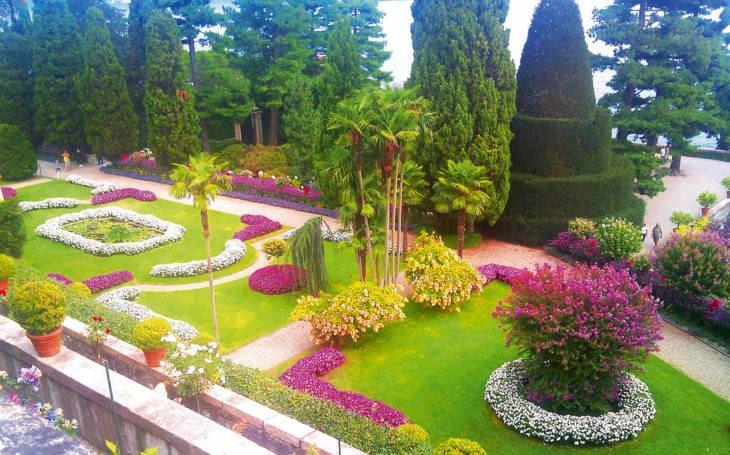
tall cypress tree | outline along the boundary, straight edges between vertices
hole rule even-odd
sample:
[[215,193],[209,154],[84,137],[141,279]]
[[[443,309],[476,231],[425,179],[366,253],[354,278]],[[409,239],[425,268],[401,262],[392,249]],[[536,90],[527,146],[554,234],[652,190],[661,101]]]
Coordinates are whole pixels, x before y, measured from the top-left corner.
[[39,0],[34,3],[33,17],[34,69],[35,82],[34,97],[35,127],[49,143],[82,144],[84,139],[83,120],[78,98],[74,86],[74,78],[83,66],[80,39],[76,22],[69,11],[65,0]]
[[517,76],[518,89],[516,102],[518,112],[532,117],[555,118],[586,118],[592,116],[595,111],[595,98],[590,57],[584,35],[579,8],[573,0],[542,0],[536,9],[523,51],[520,67]]
[[138,118],[139,138],[139,146],[147,146],[147,134],[146,115],[144,105],[145,83],[145,66],[146,62],[145,47],[145,27],[152,8],[151,0],[131,0],[129,8],[126,53],[121,61],[125,72],[125,77],[130,98]]
[[200,129],[199,120],[192,98],[187,92],[185,74],[182,58],[182,47],[177,26],[171,15],[154,10],[150,16],[146,29],[146,61],[145,106],[147,117],[149,146],[153,149],[156,161],[160,166],[168,167],[175,163],[185,162],[187,156],[199,153],[201,148],[199,138]]
[[424,97],[431,101],[435,119],[433,126],[433,143],[419,148],[413,159],[424,166],[430,181],[434,181],[449,160],[458,161],[469,159],[475,164],[486,166],[493,186],[489,193],[490,202],[485,214],[485,219],[489,225],[494,224],[504,210],[509,190],[510,141],[512,137],[509,127],[514,111],[516,85],[514,75],[514,66],[507,48],[508,36],[502,25],[508,2],[503,0],[481,1],[457,0],[415,0],[412,6],[414,21],[412,27],[414,62],[409,84],[420,85]]
[[313,84],[309,78],[301,74],[290,82],[283,106],[282,123],[283,129],[287,137],[289,146],[287,153],[292,165],[292,172],[303,179],[313,175],[315,150],[317,146],[318,136],[312,132],[312,125],[321,124],[318,117],[318,112],[314,109],[313,92]]
[[137,144],[137,122],[125,83],[123,70],[116,57],[104,16],[101,10],[93,7],[86,12],[87,23],[84,39],[85,70],[78,80],[78,86],[84,118],[84,125],[86,133],[86,139],[97,155],[113,159],[119,158],[123,154],[133,150]]
[[[33,80],[32,76],[33,54],[33,45],[30,35],[30,18],[27,8],[18,8],[8,12],[7,22],[1,27],[0,36],[0,124],[11,124],[17,126],[29,138],[33,140],[36,135],[33,122]],[[10,5],[15,5],[11,0]]]

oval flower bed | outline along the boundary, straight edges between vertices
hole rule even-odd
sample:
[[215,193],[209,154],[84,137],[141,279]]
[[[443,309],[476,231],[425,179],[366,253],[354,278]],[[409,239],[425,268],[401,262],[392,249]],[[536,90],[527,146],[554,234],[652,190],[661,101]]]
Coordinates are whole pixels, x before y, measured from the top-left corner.
[[563,415],[550,412],[525,399],[522,380],[524,374],[522,358],[514,361],[506,363],[492,373],[486,385],[484,398],[491,406],[502,421],[525,436],[538,438],[546,442],[564,442],[576,445],[595,444],[613,444],[637,436],[647,423],[654,418],[656,411],[655,405],[647,386],[632,374],[626,372],[626,379],[619,385],[619,412],[609,412],[599,417]]
[[133,198],[140,201],[155,201],[157,198],[154,192],[133,188],[125,188],[117,190],[111,191],[96,195],[91,200],[92,205],[100,205],[116,201],[127,198]]
[[251,275],[248,283],[250,288],[257,292],[269,295],[274,295],[297,291],[302,289],[302,284],[300,277],[303,273],[303,278],[306,278],[306,270],[286,264],[282,265],[271,265],[255,271]]
[[[78,249],[84,252],[100,256],[108,256],[117,254],[136,255],[168,243],[179,241],[183,237],[185,230],[183,226],[162,220],[152,215],[142,215],[133,211],[115,207],[106,207],[95,209],[89,209],[76,213],[64,215],[50,219],[36,228],[36,234]],[[90,219],[99,219],[101,218],[114,218],[154,229],[163,232],[163,234],[140,242],[120,243],[104,243],[96,240],[92,240],[63,229],[64,225]]]

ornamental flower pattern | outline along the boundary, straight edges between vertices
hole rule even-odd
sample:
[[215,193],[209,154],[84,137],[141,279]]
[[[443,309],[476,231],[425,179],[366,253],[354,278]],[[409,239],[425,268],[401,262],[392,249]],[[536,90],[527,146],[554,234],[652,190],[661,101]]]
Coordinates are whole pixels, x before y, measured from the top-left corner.
[[68,198],[48,198],[42,201],[23,201],[19,202],[18,206],[20,210],[25,212],[29,211],[53,208],[71,208],[75,207],[79,204],[79,200]]
[[[153,266],[150,275],[160,277],[176,277],[195,276],[207,273],[207,260],[202,260],[180,263],[160,264]],[[247,250],[245,243],[237,239],[230,239],[225,244],[224,251],[211,259],[213,271],[218,271],[229,267],[240,261],[245,257]]]
[[[134,255],[142,253],[166,244],[179,241],[183,237],[185,230],[183,226],[162,220],[152,215],[142,215],[133,211],[113,206],[95,209],[89,209],[76,213],[64,215],[49,220],[37,227],[35,231],[39,236],[63,243],[87,253],[99,256],[109,256],[117,254]],[[139,242],[133,242],[108,244],[95,240],[88,239],[80,235],[64,230],[63,225],[84,220],[100,218],[113,218],[134,223],[163,232],[161,235]]]
[[626,380],[621,383],[618,394],[619,398],[618,403],[619,411],[606,413],[599,416],[583,416],[561,415],[549,412],[524,398],[524,381],[525,371],[523,358],[503,365],[492,373],[486,385],[484,398],[503,422],[525,436],[537,438],[548,443],[563,442],[580,446],[588,444],[614,444],[637,436],[655,416],[656,412],[655,404],[647,386],[633,375],[627,373]]
[[[115,287],[126,282],[134,280],[134,277],[132,273],[128,271],[115,271],[114,273],[95,276],[81,282],[89,288],[93,294],[97,293],[110,288]],[[57,280],[66,286],[74,282],[61,274],[53,273],[48,273],[46,276]]]
[[132,188],[124,188],[122,189],[106,192],[92,197],[91,201],[92,205],[101,205],[127,198],[132,198],[141,201],[155,201],[157,197],[154,192]]
[[286,264],[282,265],[271,265],[255,271],[250,275],[248,283],[250,288],[257,292],[269,295],[277,295],[301,290],[306,279],[306,270]]
[[373,420],[377,424],[384,426],[397,427],[404,424],[412,423],[403,413],[388,406],[381,402],[373,400],[356,393],[340,391],[333,385],[317,378],[336,368],[344,363],[345,358],[344,354],[330,347],[326,347],[298,361],[278,378],[280,382],[292,388],[316,397],[330,401],[339,405],[347,410]]
[[268,234],[268,233],[276,231],[282,228],[281,223],[271,220],[265,216],[245,214],[240,217],[241,222],[248,225],[247,227],[233,234],[233,238],[241,241],[245,241]]
[[75,175],[69,175],[65,180],[67,183],[79,185],[88,187],[92,188],[91,192],[94,196],[102,193],[113,191],[117,189],[115,185],[110,183],[104,182],[98,182],[94,181]]

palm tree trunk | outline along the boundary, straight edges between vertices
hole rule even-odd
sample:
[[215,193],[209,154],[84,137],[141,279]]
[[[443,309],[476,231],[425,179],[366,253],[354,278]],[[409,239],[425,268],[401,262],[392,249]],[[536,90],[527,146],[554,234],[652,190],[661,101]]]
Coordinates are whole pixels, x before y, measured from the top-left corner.
[[[374,274],[374,268],[372,248],[370,228],[369,225],[369,218],[366,216],[364,216],[364,221],[366,233],[367,244],[367,248],[369,260],[370,267]],[[361,166],[358,170],[358,176],[360,189],[361,203],[361,208],[365,206],[364,186]]]
[[408,229],[407,225],[403,226],[403,185],[405,165],[405,157],[404,162],[401,167],[400,182],[400,188],[398,206],[398,211],[399,215],[398,222],[398,238],[397,245],[398,249],[396,249],[397,253],[395,254],[396,260],[396,269],[395,274],[396,280],[399,273],[400,265],[400,261],[401,255],[400,250],[402,243],[401,239],[406,237]]
[[391,182],[390,175],[389,172],[386,176],[386,209],[385,232],[385,252],[386,250],[384,273],[384,282],[383,284],[387,286],[389,283],[389,263],[387,250],[388,246],[389,239],[390,211],[390,205],[391,197],[390,192]]
[[458,255],[461,259],[463,256],[463,246],[465,233],[466,223],[466,210],[461,208],[458,212],[458,224],[457,229],[458,247],[457,252],[458,250]]
[[213,276],[210,242],[210,234],[208,220],[207,210],[201,211],[201,217],[203,225],[204,231],[203,233],[206,241],[207,258],[207,262],[209,278],[209,283],[211,299],[212,311],[215,335],[216,342],[220,349],[220,343],[217,319],[215,303]]
[[407,258],[408,248],[408,239],[407,234],[408,236],[409,214],[409,204],[404,204],[402,208],[403,212],[403,222],[406,227],[403,233],[403,239],[402,256],[404,260]]
[[400,164],[400,154],[397,155],[395,168],[393,171],[393,198],[392,202],[393,208],[393,213],[391,229],[391,254],[389,259],[392,261],[391,271],[392,275],[392,283],[395,284],[397,275],[396,264],[398,261],[399,255],[397,251],[398,238],[396,229],[398,202],[397,204],[398,196],[398,175]]

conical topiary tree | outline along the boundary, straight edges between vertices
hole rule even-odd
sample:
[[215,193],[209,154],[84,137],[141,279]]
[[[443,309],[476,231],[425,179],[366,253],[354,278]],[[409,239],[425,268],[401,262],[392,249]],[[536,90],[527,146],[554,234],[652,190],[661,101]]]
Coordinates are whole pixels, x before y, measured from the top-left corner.
[[595,111],[595,99],[592,70],[589,53],[585,39],[580,12],[575,0],[542,0],[536,9],[524,48],[517,78],[518,85],[516,103],[518,113],[534,117],[551,118],[587,118],[592,116]]

